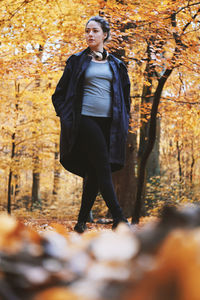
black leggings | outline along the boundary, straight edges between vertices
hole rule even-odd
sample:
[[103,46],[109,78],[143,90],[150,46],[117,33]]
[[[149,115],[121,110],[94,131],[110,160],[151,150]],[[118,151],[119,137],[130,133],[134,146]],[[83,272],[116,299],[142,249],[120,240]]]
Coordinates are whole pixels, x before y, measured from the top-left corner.
[[111,119],[104,117],[99,117],[83,116],[82,114],[81,119],[79,133],[77,140],[80,154],[87,163],[87,167],[86,176],[83,189],[81,206],[78,219],[79,222],[86,222],[99,190],[101,194],[114,219],[122,218],[122,211],[119,205],[114,188],[112,180],[111,169],[109,161],[109,155],[108,150],[110,127]]

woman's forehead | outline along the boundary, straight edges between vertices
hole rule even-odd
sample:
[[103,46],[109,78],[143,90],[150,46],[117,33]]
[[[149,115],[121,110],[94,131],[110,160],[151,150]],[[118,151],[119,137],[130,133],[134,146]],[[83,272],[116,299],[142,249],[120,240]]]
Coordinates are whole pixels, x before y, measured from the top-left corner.
[[86,28],[92,28],[90,29],[95,28],[101,28],[101,26],[98,22],[94,21],[91,21],[87,24]]

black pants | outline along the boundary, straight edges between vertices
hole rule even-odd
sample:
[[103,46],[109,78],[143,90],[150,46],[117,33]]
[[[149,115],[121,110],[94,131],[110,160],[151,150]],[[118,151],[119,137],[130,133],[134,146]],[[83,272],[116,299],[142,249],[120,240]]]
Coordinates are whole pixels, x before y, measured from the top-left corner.
[[101,194],[114,219],[122,218],[122,211],[119,205],[114,188],[112,180],[111,169],[109,161],[109,156],[108,149],[111,118],[84,116],[82,114],[81,118],[79,134],[78,139],[78,145],[80,154],[87,162],[87,172],[84,186],[82,196],[82,201],[78,219],[79,222],[86,222],[99,190]]

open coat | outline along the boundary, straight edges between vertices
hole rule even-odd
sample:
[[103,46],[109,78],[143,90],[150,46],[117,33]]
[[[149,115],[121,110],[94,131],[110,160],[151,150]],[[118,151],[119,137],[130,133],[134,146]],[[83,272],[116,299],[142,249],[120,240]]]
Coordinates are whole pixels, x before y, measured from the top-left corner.
[[[87,162],[81,156],[75,144],[78,132],[81,114],[84,77],[84,73],[90,62],[92,57],[88,55],[89,51],[89,47],[81,52],[74,54],[68,58],[63,74],[57,85],[54,94],[52,95],[52,99],[55,110],[60,119],[61,124],[60,147],[60,161],[64,168],[73,173],[82,177],[85,176]],[[112,89],[112,119],[110,133],[109,156],[112,172],[120,169],[124,166],[125,160],[125,154],[126,142],[128,131],[130,104],[130,82],[125,64],[111,54],[109,54],[108,61],[113,74]]]

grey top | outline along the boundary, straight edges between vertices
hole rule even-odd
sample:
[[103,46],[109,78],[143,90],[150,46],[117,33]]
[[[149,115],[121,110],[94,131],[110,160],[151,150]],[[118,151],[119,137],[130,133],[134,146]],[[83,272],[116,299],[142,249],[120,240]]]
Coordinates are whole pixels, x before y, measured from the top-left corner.
[[85,72],[84,87],[82,107],[82,115],[96,116],[101,117],[107,117],[111,116],[111,106],[112,102],[111,93],[112,72],[110,69],[108,62],[102,63],[91,61],[88,67]]

